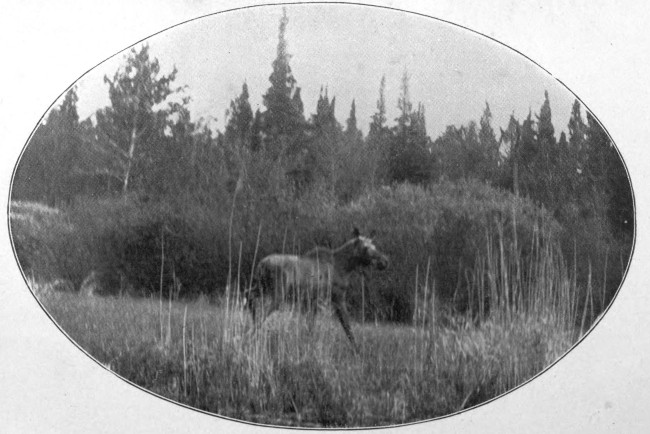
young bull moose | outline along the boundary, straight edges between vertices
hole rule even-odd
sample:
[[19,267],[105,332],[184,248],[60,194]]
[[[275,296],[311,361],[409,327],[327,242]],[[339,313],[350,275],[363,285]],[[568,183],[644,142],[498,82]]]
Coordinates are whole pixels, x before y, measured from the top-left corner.
[[259,328],[267,316],[280,307],[281,303],[293,303],[301,310],[308,312],[308,326],[312,331],[318,307],[318,298],[331,300],[334,312],[353,347],[357,349],[355,340],[351,330],[346,305],[346,294],[350,286],[350,278],[352,273],[372,267],[382,270],[388,266],[388,258],[376,248],[371,239],[360,235],[359,231],[355,227],[352,239],[335,249],[316,247],[302,256],[285,254],[273,254],[263,258],[257,266],[251,287],[245,295],[245,303],[252,315],[254,328]]

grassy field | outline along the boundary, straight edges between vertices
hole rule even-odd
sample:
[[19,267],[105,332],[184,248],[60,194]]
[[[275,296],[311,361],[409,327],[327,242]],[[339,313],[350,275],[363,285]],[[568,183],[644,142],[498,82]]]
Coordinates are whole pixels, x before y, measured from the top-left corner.
[[249,318],[236,299],[224,300],[220,306],[203,298],[190,302],[122,297],[84,297],[74,293],[43,291],[33,284],[39,298],[47,310],[72,339],[110,370],[150,391],[175,401],[213,413],[242,420],[278,425],[359,427],[398,424],[443,416],[482,403],[507,391],[534,376],[563,354],[577,338],[576,333],[563,319],[549,313],[494,315],[478,324],[463,318],[436,318],[431,299],[418,310],[428,312],[415,319],[413,325],[353,324],[361,349],[357,356],[353,353],[340,327],[326,309],[322,312],[312,334],[308,333],[304,318],[287,310],[272,315],[259,333],[249,334]]
[[[557,239],[560,228],[542,211],[525,201],[476,184],[459,186],[441,184],[437,190],[403,186],[379,191],[339,210],[339,216],[311,226],[328,235],[362,220],[380,228],[382,249],[390,254],[391,264],[383,274],[371,274],[368,286],[353,284],[347,296],[353,309],[353,330],[361,349],[356,355],[327,305],[323,307],[314,330],[309,333],[305,319],[288,308],[269,317],[260,331],[250,334],[250,318],[238,298],[257,258],[285,244],[281,228],[265,228],[236,221],[252,239],[232,237],[229,223],[216,232],[208,212],[183,215],[191,220],[164,237],[156,219],[164,204],[142,206],[126,201],[62,211],[27,203],[14,203],[12,231],[18,257],[36,295],[61,328],[80,346],[111,371],[155,394],[211,413],[256,423],[305,427],[367,427],[400,424],[439,417],[481,404],[514,388],[541,372],[569,349],[606,306],[608,269],[578,269],[579,244],[574,243],[573,257],[567,258]],[[100,296],[86,296],[78,291],[82,278],[101,266],[114,279],[101,283]],[[312,215],[329,215],[321,202],[301,220],[306,224]],[[122,276],[140,291],[120,291]],[[204,291],[180,292],[193,286]]]

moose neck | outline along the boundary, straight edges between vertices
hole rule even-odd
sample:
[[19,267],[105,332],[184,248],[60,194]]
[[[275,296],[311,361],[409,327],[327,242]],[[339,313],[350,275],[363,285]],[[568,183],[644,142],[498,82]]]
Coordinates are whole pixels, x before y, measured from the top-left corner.
[[348,241],[341,246],[331,252],[338,266],[342,267],[345,272],[351,272],[358,268],[360,264],[358,259],[354,255],[355,241],[357,240],[353,239]]
[[342,272],[349,273],[353,271],[361,265],[359,259],[354,256],[355,243],[356,239],[352,239],[335,249],[331,249],[324,247],[317,247],[306,253],[305,256],[311,257],[323,261],[328,261]]

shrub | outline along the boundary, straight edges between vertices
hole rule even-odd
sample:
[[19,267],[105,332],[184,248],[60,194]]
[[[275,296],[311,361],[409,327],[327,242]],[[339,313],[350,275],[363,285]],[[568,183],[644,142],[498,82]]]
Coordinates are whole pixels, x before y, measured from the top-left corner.
[[435,282],[436,293],[443,303],[455,303],[457,308],[467,307],[467,299],[462,296],[467,283],[467,276],[474,269],[477,259],[486,255],[489,237],[501,236],[503,242],[510,244],[517,243],[517,248],[522,255],[530,254],[534,231],[541,231],[551,233],[557,232],[559,228],[552,218],[526,200],[477,182],[468,181],[459,183],[442,182],[425,188],[409,185],[400,185],[371,192],[345,207],[338,213],[336,227],[348,227],[354,222],[364,222],[365,227],[377,229],[377,245],[391,257],[391,264],[381,279],[372,282],[373,290],[380,294],[384,318],[408,322],[413,316],[413,298],[417,274],[421,284],[425,278],[425,270],[430,262],[430,279]]
[[83,273],[77,265],[92,253],[87,247],[78,243],[75,226],[70,222],[67,213],[41,204],[25,202],[12,202],[10,209],[10,228],[17,259],[21,268],[27,277],[49,281],[59,278],[70,280],[76,288],[83,278]]
[[[391,258],[388,270],[371,274],[361,292],[361,277],[355,277],[348,299],[353,315],[365,314],[367,318],[409,322],[413,319],[416,286],[434,287],[440,307],[447,306],[460,311],[482,309],[481,304],[489,298],[488,286],[504,273],[498,264],[501,256],[508,255],[517,261],[505,261],[517,269],[506,270],[521,282],[528,282],[533,257],[548,246],[554,252],[552,260],[577,274],[578,285],[584,292],[589,278],[589,257],[593,258],[594,280],[607,269],[607,286],[594,290],[598,312],[613,295],[612,287],[620,283],[621,272],[614,272],[627,260],[608,237],[590,241],[585,230],[563,231],[547,212],[525,199],[474,181],[451,182],[444,181],[424,187],[405,184],[369,190],[352,202],[340,204],[331,188],[317,184],[299,195],[289,189],[269,187],[268,195],[260,196],[249,185],[235,191],[229,201],[200,201],[180,196],[173,201],[160,202],[132,197],[98,200],[82,199],[63,211],[17,203],[12,206],[12,232],[21,266],[42,278],[66,278],[78,285],[92,270],[123,277],[142,295],[158,294],[162,282],[165,296],[192,296],[201,293],[217,295],[243,289],[249,284],[255,263],[270,252],[302,253],[318,245],[338,246],[349,238],[353,227],[359,227],[364,234],[376,229],[376,245]],[[574,254],[578,258],[577,271],[571,265]],[[563,253],[557,250],[556,241],[562,239]],[[485,266],[488,259],[494,262],[492,268]]]

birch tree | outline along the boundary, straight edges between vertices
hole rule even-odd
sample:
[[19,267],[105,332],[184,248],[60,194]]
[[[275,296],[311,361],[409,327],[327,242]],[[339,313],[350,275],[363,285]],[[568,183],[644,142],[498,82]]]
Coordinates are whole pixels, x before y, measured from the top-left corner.
[[128,192],[132,181],[134,166],[146,157],[146,151],[151,152],[152,141],[164,134],[168,110],[158,107],[170,95],[182,89],[172,89],[171,85],[176,76],[176,68],[168,75],[161,75],[159,60],[150,58],[148,45],[144,45],[138,50],[132,49],[126,60],[126,64],[115,73],[112,79],[105,75],[104,80],[108,85],[111,106],[97,112],[97,126],[101,133],[103,148],[114,156],[113,175],[121,181],[123,195]]

